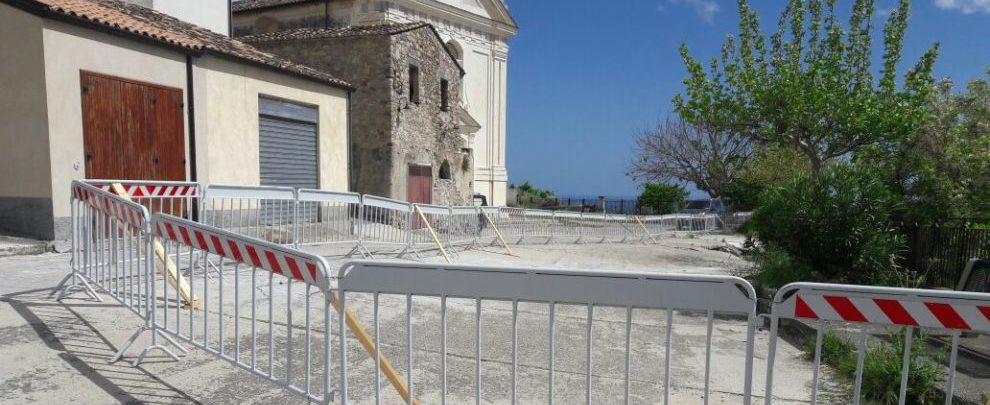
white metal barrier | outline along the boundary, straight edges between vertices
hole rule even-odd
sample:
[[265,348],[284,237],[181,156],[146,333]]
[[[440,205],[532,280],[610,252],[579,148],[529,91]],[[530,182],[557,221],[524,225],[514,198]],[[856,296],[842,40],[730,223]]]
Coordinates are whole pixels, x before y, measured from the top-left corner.
[[852,402],[860,404],[867,341],[871,332],[904,332],[904,343],[898,403],[904,405],[907,395],[909,368],[912,362],[911,351],[915,331],[926,329],[948,332],[952,335],[944,404],[952,404],[960,334],[964,332],[990,334],[990,294],[949,291],[880,287],[810,283],[793,283],[781,288],[775,296],[772,304],[766,387],[766,405],[773,402],[775,356],[780,319],[801,319],[817,322],[814,365],[810,398],[812,404],[817,402],[823,339],[830,322],[859,328],[857,343],[857,364]]
[[[130,193],[148,196],[144,203],[169,199],[134,181],[128,188],[74,181],[71,194],[72,230],[71,273],[62,280],[58,300],[78,289],[99,300],[107,294],[142,319],[143,324],[112,358],[119,359],[144,331],[151,331],[151,344],[135,359],[135,366],[154,348],[178,358],[159,338],[185,352],[173,336],[276,383],[314,402],[332,402],[335,380],[346,404],[349,386],[381,400],[382,351],[403,351],[409,403],[420,397],[448,399],[450,362],[473,362],[474,400],[480,403],[483,381],[512,387],[506,397],[487,400],[518,402],[520,374],[546,373],[547,397],[553,403],[557,351],[574,346],[573,336],[584,335],[584,395],[564,402],[592,402],[595,348],[623,347],[623,401],[630,402],[633,317],[649,310],[665,313],[665,338],[648,343],[654,347],[663,346],[662,401],[670,402],[674,312],[703,313],[706,321],[704,397],[706,404],[711,390],[713,321],[716,315],[743,315],[746,330],[743,384],[743,402],[751,400],[756,295],[749,283],[737,277],[415,264],[360,261],[345,264],[339,273],[340,315],[348,310],[374,320],[374,349],[369,361],[349,350],[346,332],[333,348],[332,282],[326,262],[319,256],[236,233],[267,227],[265,211],[282,203],[292,215],[288,221],[280,209],[270,215],[294,236],[293,243],[335,243],[326,231],[308,233],[293,225],[308,223],[334,231],[345,230],[341,224],[357,218],[357,243],[371,242],[413,249],[412,214],[421,212],[450,245],[495,240],[479,223],[500,224],[520,238],[573,237],[576,227],[578,240],[590,233],[603,239],[632,237],[636,220],[648,236],[697,217],[637,217],[551,213],[527,224],[525,211],[489,208],[421,206],[376,197],[281,189],[217,187],[205,195],[201,215],[232,231],[164,214],[150,215],[147,206],[127,200]],[[962,332],[990,334],[990,294],[795,282],[779,290],[772,304],[765,401],[772,404],[777,341],[781,319],[798,319],[818,323],[810,400],[817,401],[824,334],[833,323],[859,332],[853,402],[860,402],[867,342],[872,333],[904,333],[899,403],[905,404],[913,340],[920,329],[950,334],[946,404],[952,403],[960,338]],[[532,347],[528,326],[534,325],[533,313],[545,310],[547,332],[538,338],[550,349],[535,357],[520,358],[521,347]],[[512,329],[506,347],[484,347],[481,342],[501,324]],[[392,321],[405,319],[405,337],[382,334],[380,327],[383,313]],[[596,324],[617,332],[621,323],[625,335],[591,339]],[[557,333],[558,313],[586,320]],[[465,320],[474,324],[473,341],[463,341],[465,334],[448,332],[452,323],[459,333]],[[174,197],[180,214],[188,212],[193,195]],[[439,356],[436,374],[420,360],[424,353]],[[505,378],[484,371],[504,362],[510,366]],[[610,310],[623,311],[625,323],[600,315]],[[333,371],[332,351],[339,351],[339,381]],[[313,222],[297,212],[312,203]],[[520,304],[543,307],[521,311]],[[157,207],[169,212],[172,202]],[[206,274],[212,266],[219,277]],[[337,320],[344,331],[345,316]],[[466,402],[457,395],[450,402]]]
[[[124,193],[130,200],[146,207],[151,214],[158,213],[164,213],[185,218],[192,218],[198,208],[201,191],[199,184],[194,182],[172,181],[118,180],[88,179],[82,181],[114,195]],[[119,189],[114,185],[120,185]]]
[[155,252],[153,236],[150,232],[150,219],[147,208],[108,191],[109,187],[99,187],[80,181],[72,181],[71,186],[71,272],[55,287],[59,291],[57,300],[61,300],[71,291],[82,290],[97,301],[103,301],[97,293],[97,289],[113,298],[144,321],[142,325],[112,358],[111,362],[116,362],[143,332],[151,331],[151,343],[142,353],[158,349],[173,358],[179,359],[168,347],[158,344],[159,334],[183,353],[187,350],[155,329],[153,311],[155,292],[153,262]]
[[307,189],[299,189],[297,193],[298,203],[297,211],[298,215],[296,238],[299,245],[321,245],[342,244],[351,245],[351,249],[345,256],[350,256],[358,250],[360,234],[361,218],[363,213],[361,199],[361,195],[357,193],[337,192]]
[[479,242],[484,230],[491,227],[484,217],[480,207],[468,206],[454,206],[450,208],[450,219],[448,224],[447,233],[448,242],[451,247],[456,247],[466,250],[478,246]]
[[[480,404],[485,364],[493,368],[504,361],[510,365],[508,381],[497,381],[492,384],[511,387],[501,398],[485,398],[485,401],[517,403],[520,399],[530,403],[531,398],[520,398],[517,387],[521,366],[528,375],[545,370],[548,383],[546,390],[553,404],[556,369],[555,345],[577,332],[571,328],[567,334],[555,332],[555,307],[570,317],[584,317],[584,391],[580,402],[590,403],[592,399],[591,379],[596,371],[592,356],[596,348],[624,347],[623,401],[630,403],[631,356],[630,340],[634,310],[659,310],[664,313],[666,337],[655,336],[650,344],[665,347],[663,380],[653,382],[664,386],[663,403],[670,402],[672,375],[671,364],[674,311],[702,312],[708,318],[704,392],[706,401],[710,393],[713,320],[716,314],[742,315],[745,319],[745,373],[734,377],[743,380],[745,403],[749,404],[752,373],[753,334],[756,304],[755,292],[748,282],[736,277],[605,271],[591,271],[431,265],[361,261],[344,264],[338,276],[340,306],[372,318],[374,347],[380,348],[386,339],[380,331],[383,311],[390,320],[405,319],[405,336],[387,338],[386,346],[398,346],[405,356],[405,374],[410,394],[404,402],[412,404],[418,396],[438,397],[441,404],[448,403],[449,364],[469,356],[473,364],[474,402]],[[353,356],[346,333],[342,334],[339,350],[341,403],[348,403],[351,389],[374,395],[375,403],[394,402],[396,398],[384,397],[381,387],[382,370],[374,359],[362,362],[364,356]],[[527,327],[520,324],[520,303],[544,305],[548,313],[547,334],[535,338],[549,345],[543,366],[520,365],[519,348],[533,345]],[[474,353],[464,353],[464,345],[447,339],[465,335],[448,330],[449,323],[459,320],[457,332],[463,332],[464,313],[452,318],[448,312],[454,299],[473,300],[473,341],[465,343]],[[482,348],[483,324],[511,325],[510,359],[499,358],[491,352],[505,353],[503,348]],[[624,312],[624,335],[592,340],[592,330],[598,324],[616,331],[615,320],[601,315],[605,308],[617,308]],[[417,317],[438,320],[438,328],[431,324],[414,331],[414,308],[428,307],[431,311],[416,311]],[[486,321],[482,322],[482,304],[503,305],[497,310],[485,312]],[[439,358],[415,364],[423,353],[438,353]],[[466,398],[450,399],[450,404],[467,402]],[[420,388],[419,382],[429,380],[429,388]],[[344,330],[344,320],[338,317],[340,330]],[[449,349],[455,345],[461,349],[454,354]],[[526,363],[540,360],[527,356]],[[440,365],[433,376],[432,370],[438,361]],[[572,340],[564,342],[570,348]],[[376,349],[374,357],[381,355]]]
[[252,237],[284,245],[294,245],[296,241],[296,190],[286,187],[211,185],[205,189],[202,200],[202,208],[199,222],[212,226]]
[[[155,303],[152,317],[155,327],[254,374],[258,375],[312,401],[329,404],[333,398],[331,383],[331,333],[332,329],[331,286],[327,265],[323,258],[294,249],[168,215],[154,215],[152,226],[158,238],[163,241],[168,260],[181,269],[188,269],[190,293],[202,297],[202,308],[194,310],[181,304],[179,290],[161,280],[161,294],[153,295]],[[216,261],[222,270],[220,277],[209,277],[203,272],[197,274],[195,260]]]
[[[360,250],[370,257],[374,257],[374,253],[381,253],[394,254],[401,257],[410,252],[415,252],[410,239],[410,228],[412,224],[412,205],[408,202],[367,195],[362,195],[362,208],[359,244]],[[376,249],[388,248],[392,250],[385,253]]]

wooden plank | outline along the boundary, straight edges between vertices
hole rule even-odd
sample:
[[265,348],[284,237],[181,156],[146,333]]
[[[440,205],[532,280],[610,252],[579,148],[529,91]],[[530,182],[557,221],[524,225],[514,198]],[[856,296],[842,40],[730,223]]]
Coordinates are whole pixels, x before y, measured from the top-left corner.
[[644,231],[647,237],[655,244],[659,243],[658,242],[650,233],[648,229],[645,225],[640,219],[638,215],[637,215],[632,216],[636,219],[636,221]]
[[502,236],[498,228],[488,215],[483,212],[481,213],[492,227],[496,234],[497,238],[510,256],[515,256]]
[[[349,308],[344,311],[346,324],[361,344],[371,359],[374,360],[377,348],[372,337]],[[393,387],[402,398],[404,404],[409,402],[409,393],[408,386],[402,377],[395,369],[384,353],[378,353],[379,365],[381,370]],[[338,295],[335,291],[332,295],[331,302],[335,309],[340,313],[340,307]],[[421,405],[418,400],[413,399],[413,405]]]
[[[163,273],[162,264],[164,263],[164,271],[167,275],[166,277],[170,285],[179,290],[181,298],[186,305],[194,309],[200,309],[201,304],[198,299],[190,294],[189,286],[185,279],[179,273],[176,264],[168,256],[163,245],[158,241],[154,239],[153,244],[154,254],[160,259],[156,262],[156,269],[158,273]],[[126,200],[131,201],[131,198],[129,194],[120,183],[113,183],[111,186],[117,195]],[[144,247],[139,244],[139,248],[144,255]]]
[[452,264],[452,260],[446,251],[429,221],[420,209],[419,206],[414,204],[414,208],[430,233],[436,244],[439,248],[445,259],[448,264]]

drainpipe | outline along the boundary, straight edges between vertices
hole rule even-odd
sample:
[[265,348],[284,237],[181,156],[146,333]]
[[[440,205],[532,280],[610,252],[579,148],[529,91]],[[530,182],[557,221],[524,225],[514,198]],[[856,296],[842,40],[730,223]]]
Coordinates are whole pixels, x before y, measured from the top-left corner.
[[[192,55],[186,54],[186,94],[187,98],[186,105],[188,128],[189,158],[189,169],[190,181],[197,182],[197,171],[195,118],[193,68]],[[193,221],[198,221],[198,213],[199,209],[198,204],[192,204],[192,209],[191,216]]]
[[227,3],[228,8],[227,12],[228,28],[228,37],[234,38],[233,37],[232,12],[232,4],[233,0],[228,0]]
[[355,189],[352,173],[353,168],[352,153],[351,134],[352,122],[351,118],[352,114],[352,91],[348,89],[347,96],[347,106],[346,117],[347,121],[346,136],[347,163],[345,168],[347,175],[348,191],[354,191]]
[[192,55],[186,55],[186,93],[187,97],[186,106],[188,129],[189,155],[189,167],[190,181],[197,182],[196,136],[195,115],[193,69]]

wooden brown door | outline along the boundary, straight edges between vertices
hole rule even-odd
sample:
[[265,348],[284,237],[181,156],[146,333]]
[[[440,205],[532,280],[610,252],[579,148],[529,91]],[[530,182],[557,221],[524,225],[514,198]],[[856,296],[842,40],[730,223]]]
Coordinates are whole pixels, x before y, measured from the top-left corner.
[[[412,203],[428,204],[432,204],[432,167],[428,165],[409,165],[409,173],[407,183],[407,187],[408,201]],[[425,227],[417,213],[414,215],[412,225],[413,229],[419,229]]]
[[186,180],[184,130],[182,90],[144,83],[87,72],[81,72],[83,128],[85,163],[85,176],[89,178],[155,180]]

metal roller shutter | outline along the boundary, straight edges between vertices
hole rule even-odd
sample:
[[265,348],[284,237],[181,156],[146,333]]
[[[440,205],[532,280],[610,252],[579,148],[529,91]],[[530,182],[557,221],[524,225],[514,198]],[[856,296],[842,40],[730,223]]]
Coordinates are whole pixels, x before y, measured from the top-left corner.
[[[261,98],[259,103],[260,119],[260,184],[266,186],[278,186],[298,188],[319,188],[317,117],[317,108],[305,106],[278,100]],[[276,212],[267,216],[271,223],[288,223],[287,214]]]

